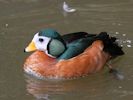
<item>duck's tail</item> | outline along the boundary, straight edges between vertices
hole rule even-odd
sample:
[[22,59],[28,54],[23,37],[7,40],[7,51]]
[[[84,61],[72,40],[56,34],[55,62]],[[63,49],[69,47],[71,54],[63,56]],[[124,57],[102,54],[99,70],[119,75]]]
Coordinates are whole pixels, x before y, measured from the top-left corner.
[[116,41],[117,38],[115,37],[111,37],[106,33],[108,32],[102,32],[96,36],[97,41],[98,40],[102,40],[104,44],[104,51],[109,53],[112,57],[112,58],[123,55],[124,54],[124,50],[123,52],[122,47],[120,47]]

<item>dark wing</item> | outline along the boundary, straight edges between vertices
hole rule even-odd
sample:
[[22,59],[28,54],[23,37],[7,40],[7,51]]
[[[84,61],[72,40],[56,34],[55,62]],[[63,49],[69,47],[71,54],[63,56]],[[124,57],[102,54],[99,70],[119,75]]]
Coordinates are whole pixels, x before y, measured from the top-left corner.
[[104,49],[103,50],[108,53],[112,56],[112,58],[123,55],[124,53],[122,49],[122,47],[120,47],[116,41],[116,38],[115,37],[111,37],[105,32],[101,32],[101,33],[97,35],[93,35],[93,34],[89,36],[84,37],[76,40],[68,44],[67,45],[67,50],[58,58],[59,60],[62,59],[68,59],[76,56],[83,52],[86,48],[90,46],[94,41],[99,40],[103,41],[104,47]]
[[124,50],[123,52],[122,47],[120,47],[116,41],[117,38],[115,37],[111,37],[106,33],[108,32],[102,32],[96,36],[96,40],[102,40],[104,45],[104,51],[109,53],[113,58],[119,56],[123,55],[124,54]]
[[96,34],[89,34],[86,32],[74,32],[76,33],[71,33],[63,35],[62,36],[63,40],[67,43],[70,43],[76,40],[83,38],[96,36]]
[[76,56],[80,54],[88,47],[93,43],[94,39],[94,37],[87,37],[85,38],[79,39],[72,42],[68,44],[67,43],[67,48],[65,52],[58,58],[59,60],[62,59],[68,59]]

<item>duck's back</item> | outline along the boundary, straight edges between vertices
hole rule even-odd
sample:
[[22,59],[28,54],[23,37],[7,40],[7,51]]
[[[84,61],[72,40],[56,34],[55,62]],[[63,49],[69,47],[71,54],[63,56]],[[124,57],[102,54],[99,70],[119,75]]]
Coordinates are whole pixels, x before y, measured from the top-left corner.
[[62,59],[69,59],[78,55],[82,53],[82,51],[83,53],[85,49],[91,45],[94,40],[94,38],[90,37],[85,37],[87,38],[82,38],[74,41],[67,44],[67,48],[63,54],[58,58],[59,60]]

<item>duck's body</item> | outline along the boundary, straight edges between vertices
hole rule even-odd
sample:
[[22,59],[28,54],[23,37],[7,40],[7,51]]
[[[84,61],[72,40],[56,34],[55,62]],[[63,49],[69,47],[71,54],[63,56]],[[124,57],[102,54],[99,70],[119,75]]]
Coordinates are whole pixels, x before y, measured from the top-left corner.
[[[102,33],[97,36],[95,35],[89,35],[86,33],[80,32],[82,33],[77,33],[64,36],[61,39],[56,37],[57,40],[60,40],[58,41],[54,41],[57,43],[59,42],[59,46],[58,44],[54,45],[55,43],[50,42],[46,43],[50,46],[47,46],[47,50],[50,50],[48,51],[43,51],[44,49],[39,50],[35,52],[30,56],[26,59],[26,61],[24,65],[24,71],[28,73],[40,78],[51,78],[49,77],[56,78],[70,78],[77,77],[97,72],[97,71],[101,70],[108,60],[114,56],[116,56],[124,54],[120,47],[115,43],[115,38],[110,38],[106,33]],[[28,51],[32,51],[28,49],[25,50]],[[53,47],[55,49],[50,49]],[[60,42],[61,40],[61,44]],[[115,53],[114,51],[115,49]]]

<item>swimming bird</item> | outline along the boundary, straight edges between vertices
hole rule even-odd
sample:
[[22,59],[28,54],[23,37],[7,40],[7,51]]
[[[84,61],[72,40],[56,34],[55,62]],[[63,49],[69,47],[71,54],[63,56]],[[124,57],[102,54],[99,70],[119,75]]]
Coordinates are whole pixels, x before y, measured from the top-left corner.
[[66,2],[63,2],[63,10],[66,12],[75,12],[76,10],[77,9],[71,8],[70,8]]
[[102,32],[98,34],[89,34],[86,32],[77,32],[71,33],[64,35],[60,35],[56,30],[48,28],[49,29],[43,29],[35,34],[31,42],[24,50],[26,52],[36,51],[30,55],[26,60],[24,64],[24,71],[29,74],[39,78],[41,79],[44,78],[53,78],[62,79],[79,77],[93,73],[100,71],[109,60],[118,56],[120,56],[124,54],[122,47],[119,46],[116,42],[116,38],[114,37],[110,37],[106,32]]

